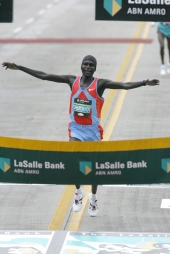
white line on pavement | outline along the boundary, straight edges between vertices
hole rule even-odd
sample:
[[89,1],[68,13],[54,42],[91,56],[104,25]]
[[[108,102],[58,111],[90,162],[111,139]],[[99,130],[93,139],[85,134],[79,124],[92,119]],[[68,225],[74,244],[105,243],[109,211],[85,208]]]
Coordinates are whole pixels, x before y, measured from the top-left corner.
[[19,27],[17,28],[12,32],[16,33],[20,32],[22,29],[22,27]]
[[25,23],[28,24],[32,23],[35,19],[33,18],[28,19]]
[[47,9],[51,9],[53,5],[54,4],[48,4],[46,7]]
[[170,209],[170,199],[162,199],[161,206],[160,208],[166,208]]
[[38,15],[42,15],[47,11],[43,9],[39,11],[38,14]]

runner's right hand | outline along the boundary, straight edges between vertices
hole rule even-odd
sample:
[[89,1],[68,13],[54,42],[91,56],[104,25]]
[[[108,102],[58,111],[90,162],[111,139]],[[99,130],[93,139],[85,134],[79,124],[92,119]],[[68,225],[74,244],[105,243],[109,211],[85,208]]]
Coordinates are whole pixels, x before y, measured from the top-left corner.
[[4,62],[3,64],[2,62],[2,67],[6,67],[7,70],[8,68],[14,70],[18,70],[19,69],[14,63]]

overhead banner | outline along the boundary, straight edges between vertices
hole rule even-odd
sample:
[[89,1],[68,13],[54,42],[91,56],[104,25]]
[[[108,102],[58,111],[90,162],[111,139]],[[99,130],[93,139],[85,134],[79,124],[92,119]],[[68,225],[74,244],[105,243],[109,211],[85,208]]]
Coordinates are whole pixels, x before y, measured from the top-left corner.
[[163,138],[139,140],[117,141],[89,142],[68,142],[40,141],[10,138],[0,137],[0,182],[8,183],[45,184],[118,184],[142,184],[165,183],[170,183],[170,138]]
[[135,21],[147,21],[162,22],[166,22],[170,21],[170,0],[96,0],[96,8],[95,19],[98,20],[105,20],[112,21],[116,20]]
[[11,23],[13,20],[13,0],[0,0],[0,23]]

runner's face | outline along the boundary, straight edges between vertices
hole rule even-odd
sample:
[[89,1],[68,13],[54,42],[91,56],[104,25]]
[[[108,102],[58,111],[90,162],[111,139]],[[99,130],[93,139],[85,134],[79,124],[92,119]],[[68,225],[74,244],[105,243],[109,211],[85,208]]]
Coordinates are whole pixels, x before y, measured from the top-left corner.
[[94,72],[95,72],[96,68],[93,62],[89,60],[85,61],[84,61],[81,66],[81,69],[84,76],[89,77],[93,76]]

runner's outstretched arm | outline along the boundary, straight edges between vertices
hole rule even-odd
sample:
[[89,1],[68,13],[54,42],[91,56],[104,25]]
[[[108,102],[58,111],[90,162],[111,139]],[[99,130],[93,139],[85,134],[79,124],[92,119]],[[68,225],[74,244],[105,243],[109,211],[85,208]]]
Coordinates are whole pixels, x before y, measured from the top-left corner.
[[149,79],[137,82],[129,82],[125,83],[119,82],[114,82],[110,80],[103,79],[99,79],[98,82],[98,92],[101,97],[106,89],[123,89],[127,90],[136,88],[148,85],[151,86],[159,85],[159,80],[156,79],[150,80]]
[[76,77],[77,76],[69,75],[60,75],[48,74],[41,71],[30,69],[26,67],[18,65],[17,65],[14,63],[13,63],[6,62],[2,63],[2,66],[7,68],[5,69],[20,70],[28,74],[40,79],[45,80],[56,82],[62,83],[66,83],[70,85],[70,87]]
[[106,90],[106,88],[113,89],[123,89],[127,90],[137,88],[143,86],[147,86],[145,85],[152,86],[159,85],[159,83],[160,81],[156,79],[151,80],[147,79],[148,80],[144,80],[137,82],[128,82],[124,83],[120,82],[114,82],[110,80],[102,80],[104,81],[100,83],[104,83],[102,85]]

